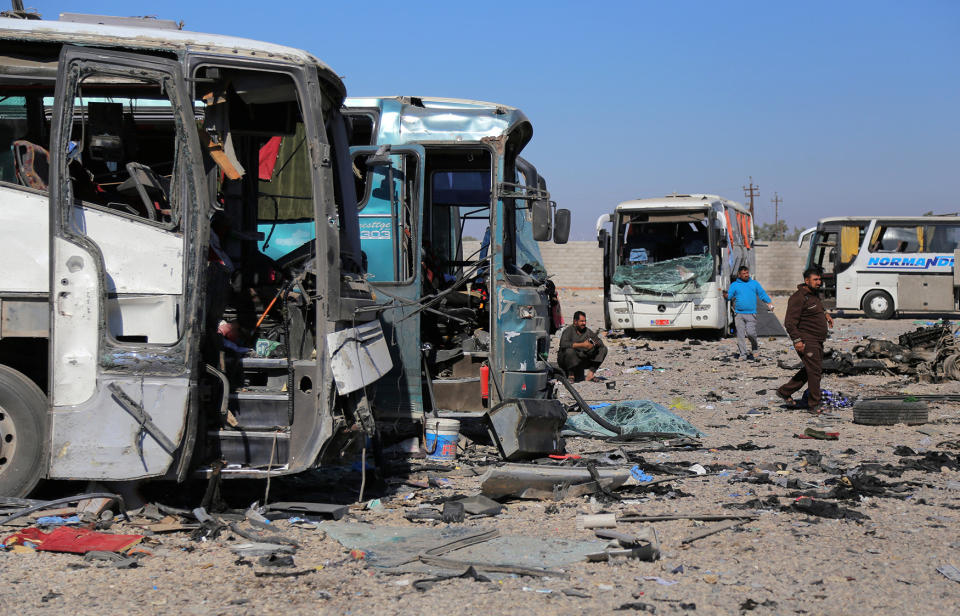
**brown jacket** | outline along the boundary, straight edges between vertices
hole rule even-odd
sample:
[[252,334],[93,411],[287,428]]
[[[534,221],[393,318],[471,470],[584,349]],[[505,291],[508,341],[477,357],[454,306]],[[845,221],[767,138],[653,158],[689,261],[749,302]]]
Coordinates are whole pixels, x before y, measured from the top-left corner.
[[795,342],[799,340],[821,343],[826,339],[828,332],[828,324],[826,318],[826,310],[819,296],[805,284],[800,284],[794,294],[789,298],[784,323],[785,328],[791,339]]

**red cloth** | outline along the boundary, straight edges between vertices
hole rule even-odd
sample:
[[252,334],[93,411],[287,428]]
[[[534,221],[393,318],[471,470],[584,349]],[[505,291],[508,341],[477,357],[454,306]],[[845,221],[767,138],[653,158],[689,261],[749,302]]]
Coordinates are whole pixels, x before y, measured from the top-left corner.
[[259,171],[258,176],[260,180],[268,181],[272,179],[277,160],[282,139],[280,136],[270,137],[270,140],[259,149]]
[[24,529],[5,538],[2,543],[6,546],[28,542],[35,544],[38,551],[64,552],[82,554],[92,551],[98,551],[121,552],[137,544],[144,538],[140,535],[126,535],[108,534],[81,528],[61,526],[49,533],[45,533],[34,527]]

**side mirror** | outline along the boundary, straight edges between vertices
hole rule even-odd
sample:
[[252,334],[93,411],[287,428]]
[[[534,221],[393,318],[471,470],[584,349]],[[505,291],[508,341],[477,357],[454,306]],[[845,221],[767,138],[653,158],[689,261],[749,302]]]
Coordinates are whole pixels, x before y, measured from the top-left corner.
[[726,248],[728,245],[728,241],[726,237],[722,237],[718,238],[717,243],[718,247],[722,248]]
[[598,245],[600,248],[604,248],[608,237],[608,233],[605,229],[601,229],[598,233]]
[[837,254],[836,248],[831,248],[828,255],[829,262],[833,263],[836,262]]
[[554,243],[559,244],[565,244],[568,240],[571,224],[571,213],[569,209],[557,209],[554,219]]
[[552,215],[551,206],[549,201],[534,201],[532,204],[532,216],[533,236],[536,241],[550,241],[552,234]]

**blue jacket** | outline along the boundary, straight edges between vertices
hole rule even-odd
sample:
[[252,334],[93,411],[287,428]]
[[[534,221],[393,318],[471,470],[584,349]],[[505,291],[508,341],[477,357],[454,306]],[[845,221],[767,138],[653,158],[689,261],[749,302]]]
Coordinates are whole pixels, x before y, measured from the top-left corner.
[[758,296],[764,303],[771,303],[771,299],[757,281],[751,278],[748,282],[744,282],[738,279],[731,284],[728,291],[728,299],[734,303],[734,309],[735,313],[744,314],[756,314],[757,310],[757,300]]

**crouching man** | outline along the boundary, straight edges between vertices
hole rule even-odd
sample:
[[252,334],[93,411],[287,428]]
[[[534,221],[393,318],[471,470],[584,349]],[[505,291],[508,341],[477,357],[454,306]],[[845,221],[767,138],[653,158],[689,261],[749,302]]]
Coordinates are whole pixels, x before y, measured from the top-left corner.
[[571,381],[585,380],[594,381],[596,371],[604,360],[607,354],[607,349],[595,332],[587,328],[587,322],[585,313],[581,311],[576,311],[573,317],[573,324],[565,329],[560,338],[557,362],[559,366]]

